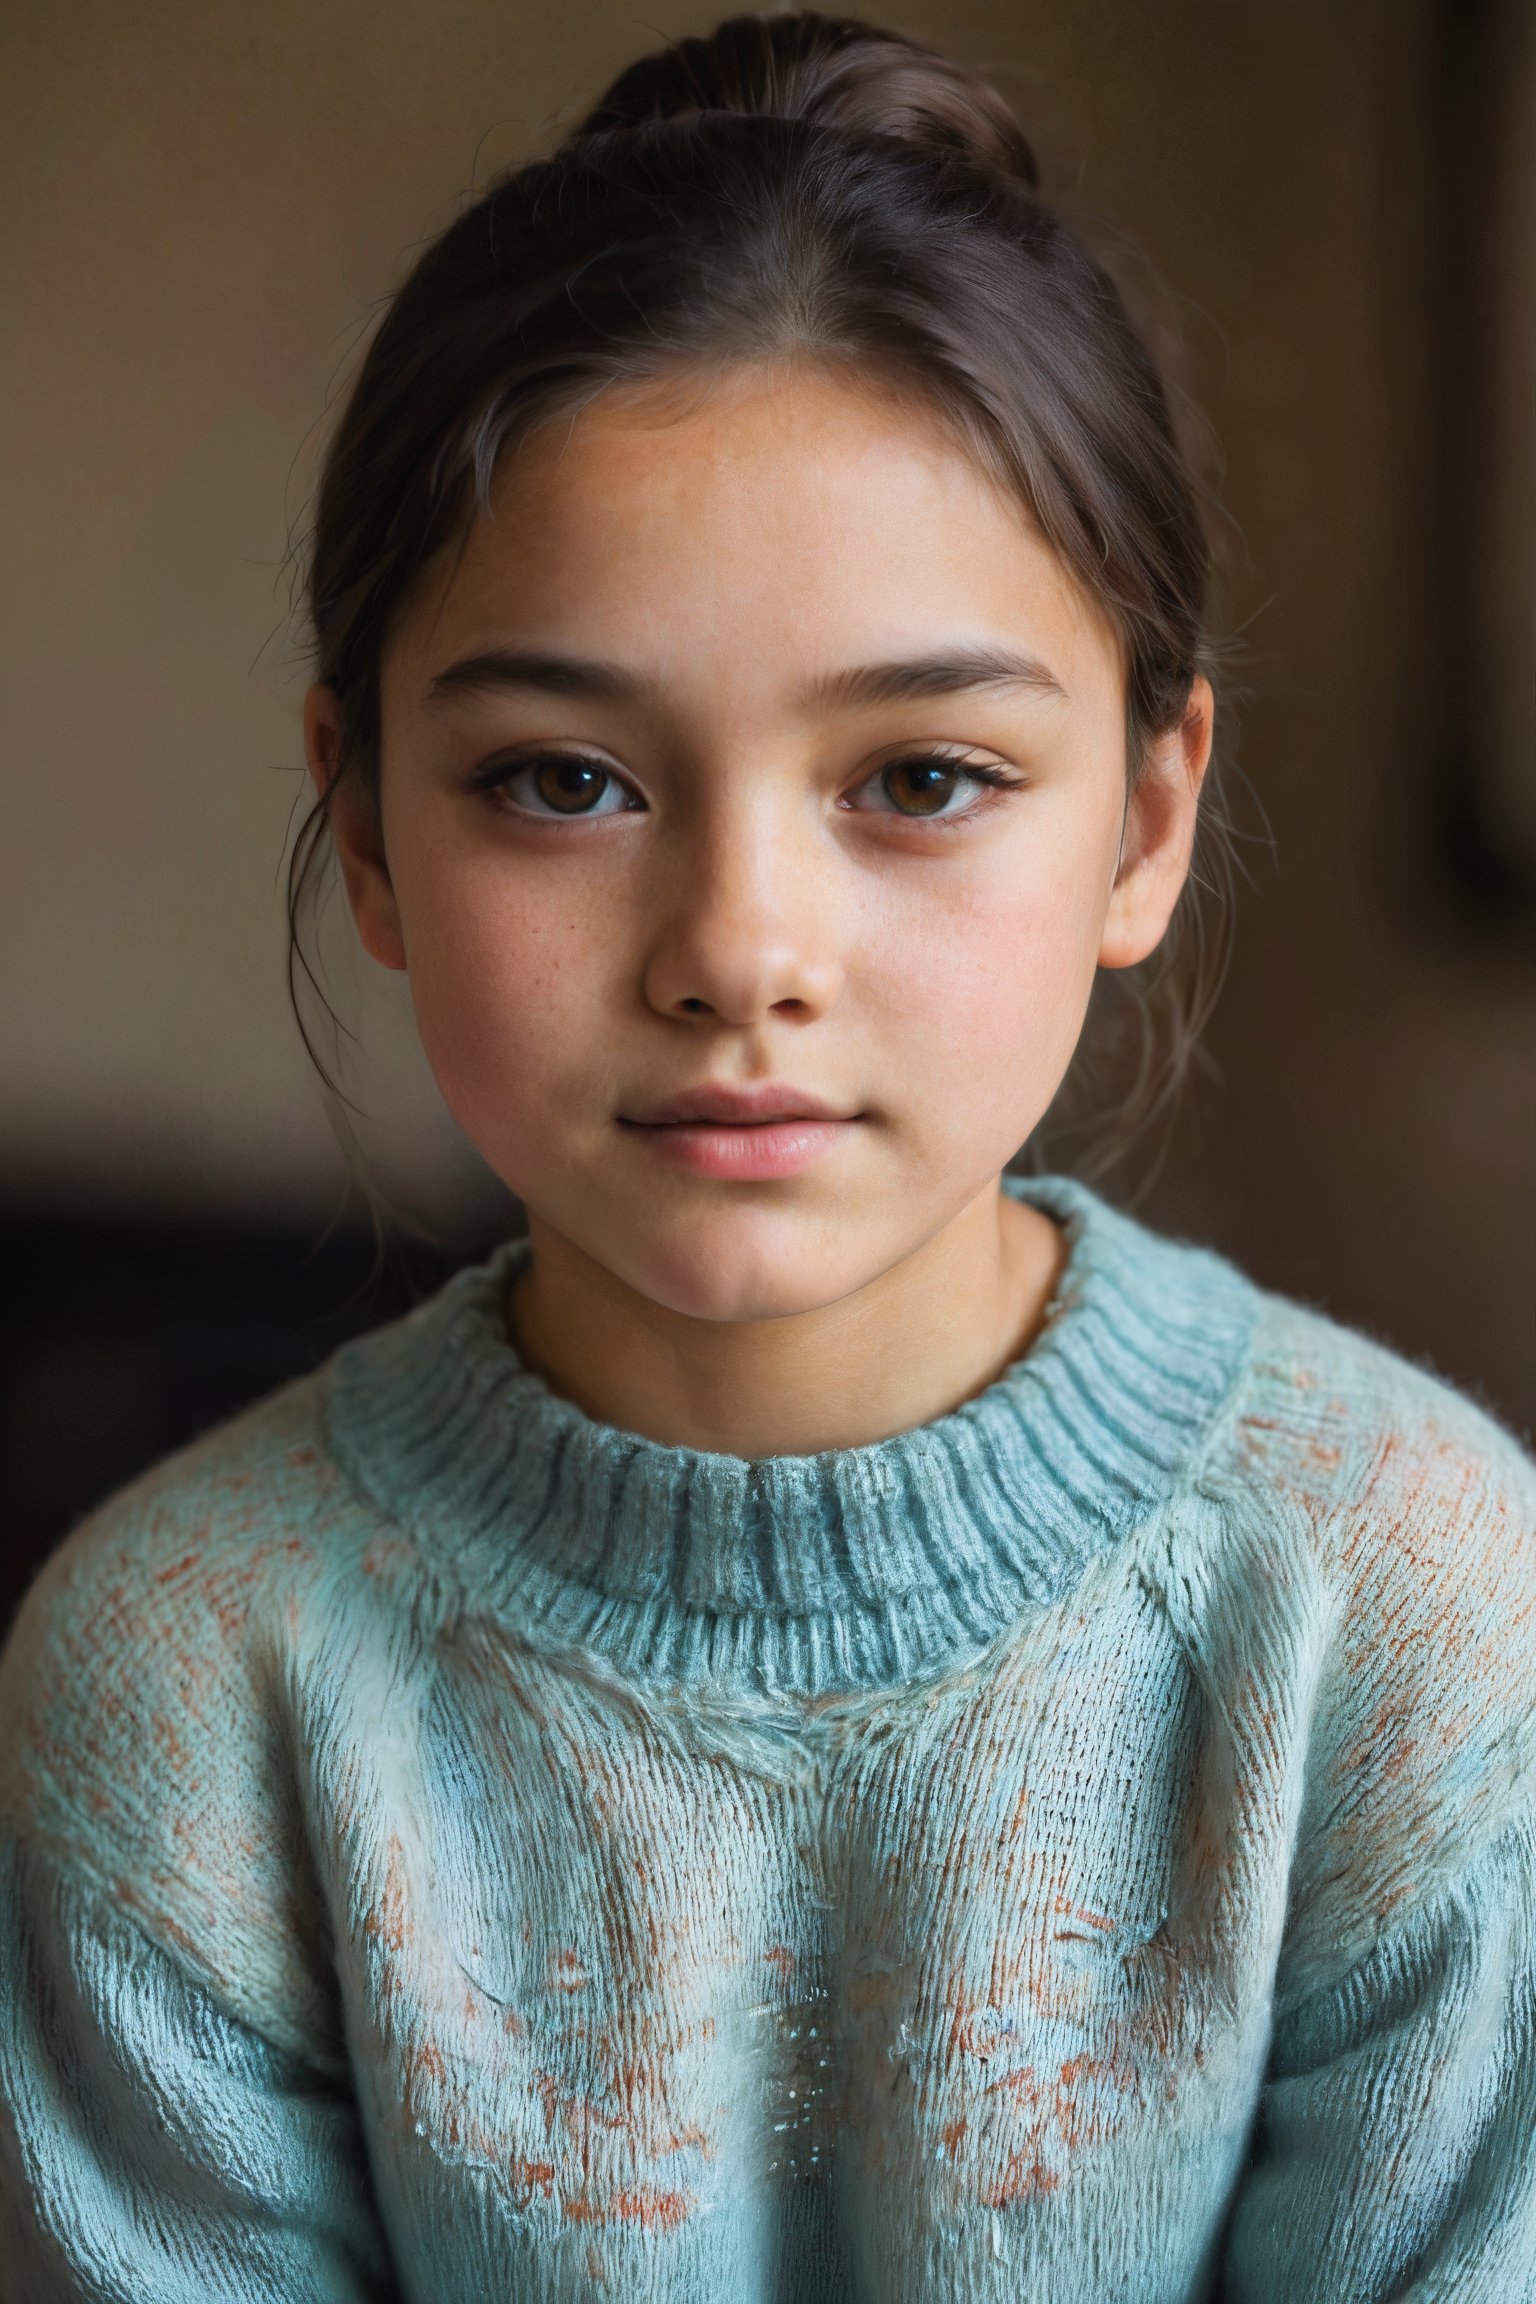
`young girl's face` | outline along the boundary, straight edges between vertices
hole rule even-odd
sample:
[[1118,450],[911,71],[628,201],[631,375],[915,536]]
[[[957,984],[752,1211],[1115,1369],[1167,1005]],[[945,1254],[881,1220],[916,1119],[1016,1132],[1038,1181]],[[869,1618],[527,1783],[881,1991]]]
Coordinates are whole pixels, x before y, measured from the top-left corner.
[[[1072,1057],[1097,966],[1132,963],[1158,942],[1186,870],[1211,711],[1203,682],[1186,726],[1158,746],[1128,806],[1124,676],[1115,635],[1011,500],[922,411],[864,385],[798,368],[740,370],[684,395],[656,387],[601,396],[572,424],[537,433],[502,468],[491,514],[432,573],[397,624],[382,667],[381,846],[355,802],[337,809],[337,842],[367,949],[408,973],[425,1051],[450,1109],[491,1166],[542,1224],[644,1296],[683,1314],[742,1321],[806,1311],[850,1296],[974,1208],[1045,1111]],[[320,689],[310,701],[311,757],[334,758],[335,703]]]

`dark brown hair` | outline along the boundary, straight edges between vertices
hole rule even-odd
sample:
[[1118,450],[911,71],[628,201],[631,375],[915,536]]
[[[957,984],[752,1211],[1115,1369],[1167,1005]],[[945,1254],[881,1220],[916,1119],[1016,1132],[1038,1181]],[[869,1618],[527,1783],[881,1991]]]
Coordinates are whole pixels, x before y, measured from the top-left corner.
[[[487,502],[499,458],[535,425],[581,406],[608,384],[785,355],[878,377],[934,411],[1012,492],[1119,635],[1126,670],[1127,777],[1138,776],[1148,739],[1178,725],[1206,659],[1207,545],[1159,371],[1107,272],[1042,196],[1031,145],[998,93],[947,59],[873,25],[800,14],[732,20],[632,64],[553,154],[502,176],[424,253],[386,311],[325,458],[307,571],[317,673],[342,699],[346,735],[338,772],[377,798],[380,660],[392,627],[430,560],[464,536]],[[1212,938],[1198,899],[1231,885],[1226,830],[1204,799],[1192,878],[1163,946],[1116,1002],[1096,989],[1095,1028],[1072,1073],[1093,1076],[1110,1103],[1104,1149],[1116,1153],[1171,1099],[1220,981],[1226,931]],[[299,929],[327,832],[329,793],[305,820],[289,868],[290,963],[306,968]]]

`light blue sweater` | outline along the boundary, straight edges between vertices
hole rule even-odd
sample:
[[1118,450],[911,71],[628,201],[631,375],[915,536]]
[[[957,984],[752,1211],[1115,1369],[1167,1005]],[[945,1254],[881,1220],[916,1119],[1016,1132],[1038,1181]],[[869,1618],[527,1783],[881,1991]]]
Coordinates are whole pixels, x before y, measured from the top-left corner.
[[867,1449],[759,1462],[666,1448],[594,1423],[519,1366],[497,1309],[521,1244],[139,1481],[72,1536],[35,1586],[0,1669],[0,2285],[10,2304],[355,2304],[826,2304],[1521,2303],[1536,2289],[1536,1468],[1497,1424],[1404,1362],[1054,1179],[1014,1187],[1067,1225],[1071,1256],[1046,1328],[1024,1360],[955,1414]]

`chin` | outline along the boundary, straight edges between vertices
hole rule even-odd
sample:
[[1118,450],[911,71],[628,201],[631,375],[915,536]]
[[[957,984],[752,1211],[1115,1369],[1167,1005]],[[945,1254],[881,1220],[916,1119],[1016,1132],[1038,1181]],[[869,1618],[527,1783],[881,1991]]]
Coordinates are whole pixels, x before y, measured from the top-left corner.
[[653,1217],[629,1241],[615,1243],[600,1259],[641,1294],[681,1316],[735,1323],[785,1318],[822,1309],[856,1290],[882,1268],[883,1258],[859,1256],[858,1227],[807,1212],[759,1207],[717,1209],[659,1225]]

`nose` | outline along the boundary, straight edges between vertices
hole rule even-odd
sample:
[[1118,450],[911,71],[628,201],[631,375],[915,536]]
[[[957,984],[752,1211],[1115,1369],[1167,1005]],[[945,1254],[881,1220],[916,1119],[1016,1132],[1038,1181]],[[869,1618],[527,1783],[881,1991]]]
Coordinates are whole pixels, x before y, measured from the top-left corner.
[[787,1021],[812,1021],[834,1005],[843,983],[839,908],[832,876],[818,859],[816,842],[766,808],[721,808],[675,849],[669,861],[665,891],[643,976],[646,1002],[659,1014],[747,1028],[775,1016]]

